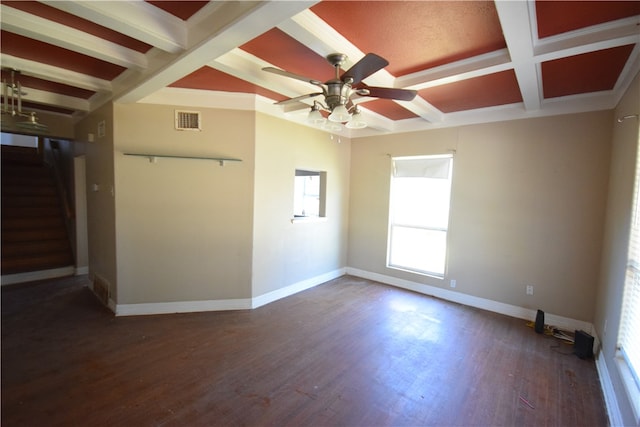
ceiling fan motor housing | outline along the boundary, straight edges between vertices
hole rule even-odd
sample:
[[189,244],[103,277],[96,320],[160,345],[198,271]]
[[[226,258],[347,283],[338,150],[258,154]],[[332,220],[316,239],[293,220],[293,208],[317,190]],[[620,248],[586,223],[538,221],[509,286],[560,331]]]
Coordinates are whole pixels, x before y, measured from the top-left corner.
[[327,87],[325,98],[325,101],[328,107],[332,110],[337,106],[346,104],[350,94],[351,90],[351,85],[340,80],[331,80],[326,83]]

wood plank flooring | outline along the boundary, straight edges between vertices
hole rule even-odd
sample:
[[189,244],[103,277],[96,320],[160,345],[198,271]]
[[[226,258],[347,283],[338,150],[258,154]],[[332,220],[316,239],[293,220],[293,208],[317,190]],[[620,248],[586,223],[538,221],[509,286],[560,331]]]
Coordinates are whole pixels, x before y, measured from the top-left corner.
[[116,318],[99,304],[82,277],[2,288],[2,340],[1,419],[3,427],[18,426],[455,426],[607,426],[607,418],[594,361],[579,359],[571,353],[571,347],[536,333],[521,320],[479,310],[348,276],[343,277],[255,310]]

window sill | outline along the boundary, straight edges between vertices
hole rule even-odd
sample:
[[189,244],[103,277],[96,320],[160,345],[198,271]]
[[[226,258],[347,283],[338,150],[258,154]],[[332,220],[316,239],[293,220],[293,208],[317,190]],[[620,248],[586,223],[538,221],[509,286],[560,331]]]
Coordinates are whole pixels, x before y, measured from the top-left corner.
[[408,267],[404,267],[388,264],[385,266],[390,269],[406,272],[426,277],[434,278],[435,279],[444,281],[444,275],[440,275],[436,273],[416,269],[412,269]]
[[630,369],[623,355],[618,352],[615,357],[615,361],[628,398],[634,414],[636,424],[640,424],[640,388],[636,382]]
[[326,222],[328,218],[324,217],[302,216],[301,216],[296,216],[290,220],[292,224],[297,223],[307,223]]

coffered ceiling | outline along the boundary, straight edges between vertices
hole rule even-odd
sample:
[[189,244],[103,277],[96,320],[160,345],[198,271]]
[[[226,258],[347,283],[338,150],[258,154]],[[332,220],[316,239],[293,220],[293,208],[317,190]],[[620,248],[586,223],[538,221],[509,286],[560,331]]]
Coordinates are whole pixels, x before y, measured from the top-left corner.
[[317,85],[262,71],[262,67],[275,67],[322,82],[334,78],[334,70],[324,57],[338,51],[349,56],[342,69],[348,69],[370,51],[388,59],[389,65],[363,80],[367,85],[417,90],[418,95],[410,102],[361,96],[355,99],[369,126],[365,129],[340,131],[354,137],[484,122],[614,108],[640,68],[640,1],[207,1],[1,1],[1,48],[2,78],[10,81],[10,69],[17,70],[24,94],[24,108],[80,117],[109,101],[124,103],[158,103],[198,107],[253,109],[303,123],[314,98],[280,106],[273,103],[317,91]]

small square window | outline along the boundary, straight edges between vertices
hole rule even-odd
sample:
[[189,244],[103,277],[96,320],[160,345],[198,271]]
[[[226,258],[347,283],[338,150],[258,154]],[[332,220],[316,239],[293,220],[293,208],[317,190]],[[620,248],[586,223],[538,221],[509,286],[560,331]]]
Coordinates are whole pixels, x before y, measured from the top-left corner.
[[297,169],[295,172],[294,191],[294,218],[318,218],[326,216],[325,202],[326,200],[326,172],[317,171],[301,170]]

